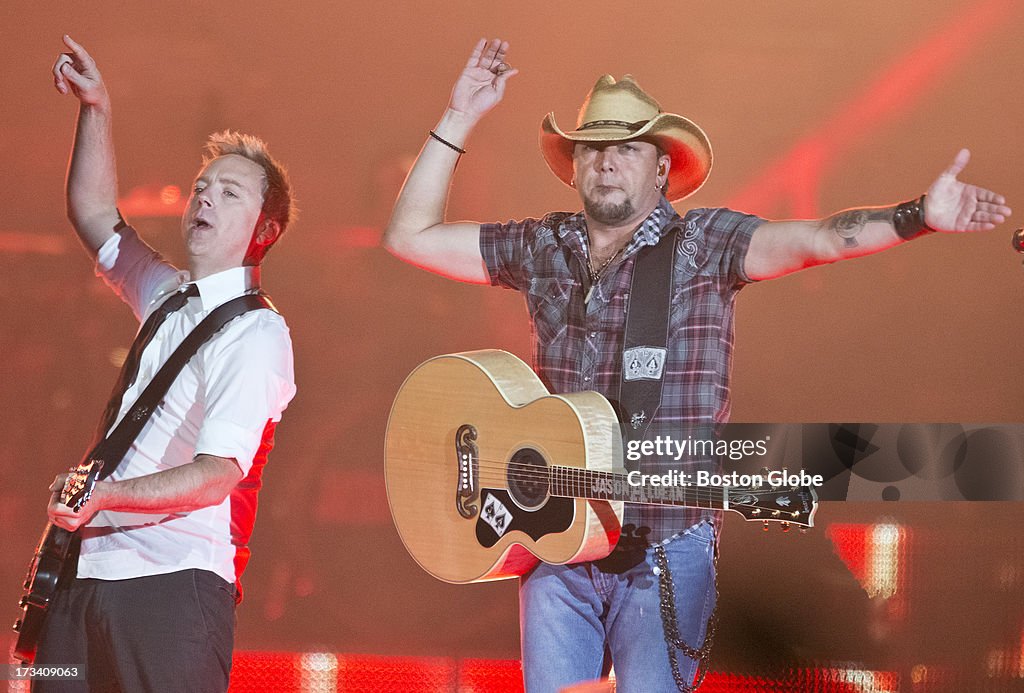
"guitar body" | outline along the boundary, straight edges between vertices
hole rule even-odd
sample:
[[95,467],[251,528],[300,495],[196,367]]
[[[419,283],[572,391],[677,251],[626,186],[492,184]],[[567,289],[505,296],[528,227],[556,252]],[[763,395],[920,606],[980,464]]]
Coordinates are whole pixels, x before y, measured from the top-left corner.
[[75,534],[49,523],[44,531],[32,561],[24,586],[25,592],[20,603],[23,608],[23,614],[14,626],[19,635],[12,653],[16,659],[27,664],[34,661],[36,650],[49,605],[56,593],[61,580],[76,569],[75,561],[69,561],[68,557],[77,538]]
[[[24,585],[25,592],[19,603],[24,612],[14,625],[18,637],[11,656],[27,665],[33,663],[48,608],[62,581],[73,578],[77,570],[79,536],[48,522],[32,559]],[[89,457],[70,470],[60,494],[60,502],[78,513],[89,500],[104,462],[97,457]]]
[[527,364],[505,351],[486,350],[436,357],[419,366],[404,382],[392,409],[387,428],[385,466],[388,500],[398,532],[411,555],[426,571],[445,582],[462,583],[510,578],[523,574],[540,561],[559,564],[599,559],[610,553],[619,538],[623,502],[556,497],[547,493],[546,470],[551,465],[609,471],[621,467],[622,443],[616,414],[606,399],[593,392],[551,395]]

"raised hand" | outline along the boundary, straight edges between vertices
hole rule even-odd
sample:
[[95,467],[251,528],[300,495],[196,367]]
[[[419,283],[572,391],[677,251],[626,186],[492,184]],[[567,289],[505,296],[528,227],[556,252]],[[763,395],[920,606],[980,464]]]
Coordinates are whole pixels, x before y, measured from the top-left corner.
[[109,106],[109,97],[101,76],[94,60],[84,48],[65,34],[62,40],[70,52],[60,54],[53,67],[53,74],[56,89],[62,94],[73,93],[83,105],[98,106]]
[[954,161],[928,189],[925,205],[925,221],[928,226],[938,231],[951,232],[967,232],[991,230],[998,224],[1003,223],[1013,210],[1005,204],[1005,198],[989,190],[958,181],[957,176],[966,166],[970,158],[970,151],[962,148],[956,156]]
[[481,39],[476,45],[465,67],[454,86],[449,106],[450,110],[460,114],[474,122],[502,100],[507,80],[519,72],[504,61],[510,44],[499,39]]

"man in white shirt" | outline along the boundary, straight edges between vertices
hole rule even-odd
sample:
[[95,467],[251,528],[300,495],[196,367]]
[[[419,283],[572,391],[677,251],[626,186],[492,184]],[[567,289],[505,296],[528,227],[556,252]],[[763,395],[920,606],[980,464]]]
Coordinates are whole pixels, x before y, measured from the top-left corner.
[[[75,684],[84,690],[223,691],[228,687],[238,581],[247,561],[260,478],[280,415],[295,393],[290,337],[283,318],[271,310],[253,310],[234,320],[202,346],[178,376],[113,475],[97,484],[89,501],[78,514],[58,501],[66,474],[56,477],[48,513],[53,523],[82,537],[76,578],[64,582],[49,609],[35,665],[85,665],[85,682],[35,682],[33,690],[67,690]],[[286,172],[257,138],[229,132],[213,135],[181,223],[190,269],[181,273],[139,238],[118,212],[110,100],[93,58],[68,36],[63,39],[70,52],[61,54],[53,68],[56,90],[76,96],[81,104],[67,182],[68,216],[84,246],[96,260],[96,272],[127,303],[141,322],[178,292],[182,307],[169,314],[140,354],[137,374],[121,398],[112,424],[116,424],[191,330],[217,306],[260,287],[260,263],[295,215]]]

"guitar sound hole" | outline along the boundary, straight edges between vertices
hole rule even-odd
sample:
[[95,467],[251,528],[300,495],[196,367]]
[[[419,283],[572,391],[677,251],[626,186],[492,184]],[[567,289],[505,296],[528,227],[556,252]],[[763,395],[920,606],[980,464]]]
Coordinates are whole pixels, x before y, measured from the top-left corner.
[[526,508],[532,508],[541,505],[547,497],[549,489],[549,474],[546,462],[539,452],[530,448],[524,448],[517,451],[512,457],[507,467],[508,487],[510,493],[517,503]]

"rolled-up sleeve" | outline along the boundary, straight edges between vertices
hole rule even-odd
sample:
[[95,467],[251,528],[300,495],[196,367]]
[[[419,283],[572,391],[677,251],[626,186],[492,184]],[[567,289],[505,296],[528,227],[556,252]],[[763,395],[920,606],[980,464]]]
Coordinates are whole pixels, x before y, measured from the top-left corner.
[[202,392],[205,414],[197,438],[195,453],[235,459],[243,474],[248,474],[268,421],[279,421],[283,411],[295,394],[292,348],[288,329],[281,317],[274,312],[259,310],[237,319],[242,323],[228,325],[229,332],[205,345],[198,354],[203,373]]
[[132,310],[138,320],[142,320],[152,302],[177,286],[180,272],[157,252],[140,238],[134,228],[122,225],[97,251],[95,272]]

